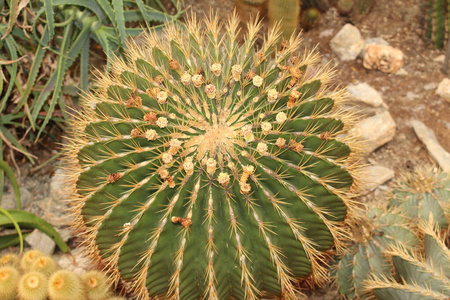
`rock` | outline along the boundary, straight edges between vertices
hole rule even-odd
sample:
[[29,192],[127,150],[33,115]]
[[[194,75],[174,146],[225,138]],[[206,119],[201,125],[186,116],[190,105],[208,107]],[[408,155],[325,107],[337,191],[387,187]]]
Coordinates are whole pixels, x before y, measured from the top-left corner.
[[411,124],[416,134],[421,141],[426,147],[431,156],[445,172],[450,172],[450,154],[440,145],[435,136],[433,131],[426,126],[426,125],[421,122],[417,120],[412,120]]
[[330,43],[331,50],[343,61],[348,61],[356,59],[362,49],[364,45],[364,41],[361,36],[360,31],[354,26],[350,24],[346,24],[332,39]]
[[53,199],[58,200],[64,200],[66,196],[67,198],[66,188],[66,184],[65,179],[67,175],[63,169],[59,168],[55,170],[55,172],[51,179],[50,188],[50,194]]
[[[21,202],[21,208],[25,210],[29,210],[33,203],[33,195],[27,188],[23,187],[19,187],[20,198]],[[13,189],[10,185],[10,189],[9,192],[4,194],[3,196],[2,203],[2,207],[5,209],[17,209],[17,200]]]
[[381,107],[386,108],[388,107],[383,100],[381,96],[376,90],[366,83],[360,83],[356,84],[347,85],[347,89],[350,100],[363,103],[372,107]]
[[74,231],[68,228],[55,228],[55,229],[60,235],[63,241],[66,242],[71,238],[73,237],[73,236]]
[[450,79],[446,78],[444,78],[439,84],[436,90],[436,94],[437,94],[444,99],[449,102],[450,102]]
[[357,123],[351,130],[351,132],[361,136],[362,140],[363,140],[362,151],[369,153],[373,151],[379,147],[390,141],[394,138],[396,130],[396,126],[395,122],[391,116],[388,111],[384,111],[373,116],[365,119]]
[[68,193],[66,190],[65,178],[67,175],[63,169],[57,169],[51,179],[50,186],[50,197],[47,198],[36,203],[44,212],[43,217],[45,220],[54,226],[59,227],[64,226],[73,222],[74,217],[69,211],[69,204],[66,200]]
[[363,58],[365,54],[365,49],[367,45],[382,45],[389,46],[389,44],[386,40],[381,37],[377,37],[373,38],[365,39],[363,48],[361,51],[359,55],[359,57]]
[[54,251],[55,247],[55,243],[50,237],[39,230],[35,229],[32,233],[25,238],[25,241],[34,249],[40,250],[42,252],[47,255],[52,255]]
[[395,71],[395,75],[403,76],[408,75],[408,73],[404,68],[400,68],[396,73]]
[[421,97],[421,96],[411,91],[408,91],[406,94],[406,99],[410,102],[414,101],[416,99]]
[[438,84],[434,82],[430,82],[426,84],[422,87],[426,90],[432,90],[437,88]]
[[60,267],[64,269],[67,269],[72,271],[78,275],[82,275],[87,270],[92,268],[92,261],[88,257],[83,254],[82,250],[78,247],[69,253],[63,254],[60,258],[56,260]]
[[320,32],[319,37],[320,38],[332,36],[332,35],[334,31],[334,29],[330,28],[331,29],[322,30],[324,31]]
[[433,61],[440,63],[443,63],[445,59],[445,55],[443,54],[440,55],[433,59]]
[[365,53],[363,61],[363,66],[368,69],[374,69],[379,70],[383,72],[390,73],[394,73],[404,66],[404,55],[402,51],[396,48],[390,46],[380,45],[375,45],[371,44],[366,46]]
[[364,177],[365,184],[362,190],[362,195],[365,195],[371,192],[394,177],[394,172],[392,169],[378,165],[372,165],[365,168],[361,171]]

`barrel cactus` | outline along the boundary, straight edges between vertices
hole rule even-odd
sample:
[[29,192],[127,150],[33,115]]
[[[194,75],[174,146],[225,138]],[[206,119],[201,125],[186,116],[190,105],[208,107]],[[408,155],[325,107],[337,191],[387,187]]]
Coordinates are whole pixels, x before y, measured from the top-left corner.
[[385,255],[391,258],[395,267],[395,272],[397,279],[393,276],[371,276],[364,284],[368,295],[374,296],[378,299],[389,300],[404,299],[421,300],[425,299],[430,300],[442,300],[450,298],[450,251],[444,242],[444,235],[441,235],[437,227],[432,220],[427,221],[418,222],[418,233],[422,236],[421,247],[414,249],[409,249],[399,244],[392,247],[385,251]]
[[290,300],[298,296],[297,287],[302,280],[321,282],[327,279],[326,259],[334,245],[339,251],[346,233],[345,220],[353,215],[352,197],[359,167],[357,151],[351,151],[356,140],[345,132],[353,117],[340,108],[346,93],[329,85],[334,74],[329,66],[318,66],[319,55],[310,53],[299,54],[301,40],[298,35],[279,43],[279,31],[270,31],[261,47],[256,49],[255,42],[260,23],[250,23],[245,41],[241,46],[236,42],[239,20],[233,15],[222,25],[214,15],[199,22],[193,15],[184,29],[169,25],[161,34],[150,31],[140,44],[130,42],[125,59],[116,58],[110,74],[98,75],[95,89],[84,97],[83,110],[71,124],[73,133],[67,148],[68,182],[71,187],[76,227],[83,238],[86,251],[109,271],[112,277],[138,299],[160,298],[169,299],[256,299],[263,296],[282,296]]
[[[431,257],[448,255],[448,251],[438,233],[434,234],[430,228],[436,228],[445,235],[449,228],[450,214],[450,179],[447,173],[433,171],[429,168],[423,168],[406,174],[399,179],[388,201],[381,201],[372,207],[353,232],[353,243],[348,250],[340,259],[335,267],[336,282],[341,294],[349,299],[372,299],[375,294],[381,299],[429,299],[425,297],[433,294],[431,290],[422,289],[423,294],[418,294],[417,298],[407,298],[417,286],[410,284],[417,279],[412,273],[420,273],[416,269],[422,266],[421,257]],[[426,243],[436,243],[446,248],[442,255],[439,247],[428,247]],[[435,267],[450,268],[450,257],[440,265]],[[408,285],[392,285],[400,276]],[[445,276],[437,280],[436,285],[449,281]],[[419,279],[417,283],[424,282],[428,285],[432,283],[427,279]],[[442,298],[429,298],[432,299],[447,299],[441,295]],[[426,249],[424,253],[416,249]],[[439,240],[439,242],[434,242],[430,240]],[[442,292],[438,290],[437,295]]]

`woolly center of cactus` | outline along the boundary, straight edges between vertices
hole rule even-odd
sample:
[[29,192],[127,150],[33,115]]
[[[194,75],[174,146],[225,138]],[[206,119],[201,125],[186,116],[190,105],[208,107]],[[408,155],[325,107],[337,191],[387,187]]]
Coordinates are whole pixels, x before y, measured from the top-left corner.
[[[232,152],[233,143],[233,139],[236,135],[236,133],[231,127],[226,124],[221,123],[219,124],[205,124],[205,133],[199,136],[198,152],[197,157],[198,160],[202,159],[207,152],[211,158],[219,154],[224,154]],[[193,143],[197,138],[192,138]],[[187,142],[187,146],[191,143]]]
[[10,274],[6,271],[2,271],[4,272],[0,272],[0,279],[4,281],[8,280],[10,276]]
[[41,259],[38,259],[36,263],[36,267],[40,267],[41,268],[46,266],[47,264],[48,266],[48,261],[44,259],[40,258]]
[[30,276],[27,280],[27,285],[29,288],[33,288],[33,289],[38,287],[40,283],[40,279],[36,276]]
[[65,284],[65,280],[61,278],[57,278],[52,281],[52,286],[53,284],[54,289],[60,290],[64,288]]
[[88,281],[89,287],[93,288],[98,286],[98,280],[95,278],[90,277]]

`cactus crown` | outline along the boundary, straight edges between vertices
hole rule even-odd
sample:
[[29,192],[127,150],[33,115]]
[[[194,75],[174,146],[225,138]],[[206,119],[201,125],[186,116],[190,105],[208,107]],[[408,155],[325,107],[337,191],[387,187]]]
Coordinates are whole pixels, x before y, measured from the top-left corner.
[[344,125],[353,119],[339,108],[345,92],[328,88],[332,73],[329,67],[318,67],[319,55],[309,53],[298,56],[302,40],[296,35],[278,46],[280,33],[276,28],[270,31],[259,49],[254,45],[261,23],[250,23],[245,41],[241,46],[236,40],[239,21],[234,15],[223,25],[213,15],[200,22],[193,15],[186,25],[186,31],[169,24],[161,36],[149,31],[140,44],[130,42],[126,59],[115,58],[111,75],[98,75],[96,90],[85,96],[83,111],[73,123],[73,138],[66,151],[78,229],[84,234],[86,249],[93,257],[101,261],[114,277],[141,299],[152,297],[191,299],[203,297],[211,299],[254,299],[263,295],[282,295],[290,299],[296,296],[295,284],[301,279],[308,277],[316,281],[326,280],[324,253],[334,245],[339,248],[345,231],[342,225],[347,215],[351,215],[350,191],[353,183],[356,159],[348,144],[354,139],[344,134]]

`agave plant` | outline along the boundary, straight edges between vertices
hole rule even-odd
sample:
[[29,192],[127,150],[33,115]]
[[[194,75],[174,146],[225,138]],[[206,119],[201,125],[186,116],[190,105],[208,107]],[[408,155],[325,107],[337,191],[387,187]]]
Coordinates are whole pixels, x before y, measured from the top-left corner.
[[345,220],[353,215],[352,195],[358,167],[358,151],[352,151],[354,137],[344,134],[353,117],[340,108],[345,99],[343,90],[329,88],[333,73],[329,66],[318,66],[319,55],[311,53],[299,53],[302,39],[297,35],[281,42],[279,29],[275,28],[268,33],[262,46],[257,49],[255,43],[261,24],[256,21],[249,23],[246,39],[241,46],[237,41],[239,19],[234,15],[225,23],[220,23],[214,15],[199,21],[193,16],[187,21],[186,30],[169,24],[160,35],[150,30],[140,44],[129,43],[125,59],[115,58],[110,74],[99,74],[95,89],[84,97],[84,110],[73,120],[71,141],[66,148],[66,159],[76,221],[74,225],[84,239],[84,247],[89,255],[104,265],[114,279],[140,299],[158,298],[171,299],[254,299],[264,296],[280,296],[294,300],[300,293],[295,286],[301,281],[324,282],[327,278],[326,255],[333,246],[339,249],[346,234]]

